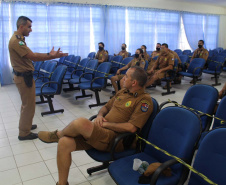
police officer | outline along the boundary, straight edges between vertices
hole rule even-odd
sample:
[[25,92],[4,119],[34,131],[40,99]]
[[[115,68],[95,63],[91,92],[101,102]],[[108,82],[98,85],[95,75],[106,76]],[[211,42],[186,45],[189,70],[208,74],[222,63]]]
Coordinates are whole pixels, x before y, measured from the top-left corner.
[[141,48],[143,51],[143,53],[142,57],[143,57],[145,61],[149,61],[148,60],[150,57],[146,51],[147,48],[146,45],[142,45]]
[[[153,83],[157,80],[161,80],[160,79],[164,78],[166,70],[172,70],[174,65],[174,56],[170,53],[168,48],[168,44],[164,43],[163,43],[161,47],[161,52],[156,62],[152,68],[151,70],[147,71],[147,72],[149,76],[148,80],[146,84],[146,88],[147,87],[154,84]],[[170,85],[171,87],[171,84]]]
[[99,64],[104,62],[108,61],[108,53],[105,49],[104,51],[104,44],[105,43],[101,42],[99,44],[98,42],[99,49],[95,58],[96,59],[98,59],[98,62]]
[[15,31],[9,42],[9,49],[11,64],[13,68],[14,74],[14,81],[17,87],[20,94],[22,103],[20,115],[19,126],[19,133],[18,140],[31,140],[37,138],[37,134],[31,132],[31,130],[36,129],[38,125],[32,125],[32,123],[35,111],[35,84],[33,78],[33,73],[34,69],[32,61],[41,61],[48,60],[61,57],[63,56],[67,56],[68,54],[60,52],[60,48],[56,51],[54,51],[54,46],[50,52],[51,53],[33,53],[27,46],[25,40],[25,36],[29,36],[29,34],[32,30],[32,22],[29,18],[24,16],[20,16],[17,21],[17,31]]
[[[71,163],[71,152],[79,150],[87,150],[93,148],[102,151],[110,151],[114,142],[115,137],[120,133],[131,132],[129,133],[134,133],[142,128],[151,114],[153,109],[153,103],[150,94],[144,92],[144,88],[147,78],[145,71],[141,67],[134,66],[129,69],[123,79],[123,89],[118,92],[113,98],[109,100],[107,104],[101,108],[94,122],[92,122],[85,118],[80,118],[73,121],[66,127],[63,130],[51,132],[42,131],[38,133],[39,139],[47,143],[58,142],[57,160],[59,176],[59,181],[56,185],[63,185],[68,184],[67,180]],[[126,148],[135,148],[136,144],[135,140],[131,140],[128,142],[120,141],[116,148],[117,152],[123,151]]]
[[159,43],[157,43],[156,46],[156,50],[152,52],[152,53],[148,61],[149,62],[148,66],[147,71],[151,70],[151,69],[156,61],[157,60],[152,59],[155,57],[160,55],[161,44]]
[[143,58],[142,59],[143,50],[140,48],[136,50],[135,54],[135,58],[132,60],[125,66],[117,70],[117,72],[115,76],[111,77],[111,80],[110,78],[113,88],[114,88],[116,93],[117,93],[119,89],[118,88],[117,81],[120,81],[120,85],[121,87],[122,85],[122,81],[119,80],[121,80],[124,76],[124,74],[119,74],[122,72],[120,71],[126,70],[131,67],[134,66],[139,66],[143,68],[145,67],[145,62]]
[[207,51],[204,47],[204,42],[203,40],[199,40],[198,43],[198,48],[195,50],[191,59],[190,62],[195,58],[202,58],[206,60],[204,61],[207,61],[209,54],[208,49]]
[[121,47],[122,50],[116,55],[115,53],[114,56],[115,56],[119,55],[123,57],[123,59],[127,58],[129,54],[126,50],[127,46],[124,42]]

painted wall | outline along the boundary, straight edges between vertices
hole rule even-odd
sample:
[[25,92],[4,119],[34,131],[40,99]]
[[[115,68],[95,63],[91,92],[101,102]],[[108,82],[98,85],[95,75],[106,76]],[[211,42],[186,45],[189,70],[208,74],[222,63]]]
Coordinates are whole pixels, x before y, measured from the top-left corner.
[[[93,4],[111,5],[122,6],[142,7],[151,8],[166,9],[170,10],[185,11],[199,13],[215,14],[219,14],[220,16],[219,38],[219,47],[222,47],[226,49],[226,36],[225,32],[226,28],[226,7],[208,5],[199,3],[178,2],[174,2],[166,0],[114,0],[65,0],[42,0],[44,2],[68,2],[72,3]],[[40,0],[31,0],[29,1],[36,2],[34,1],[39,2]]]

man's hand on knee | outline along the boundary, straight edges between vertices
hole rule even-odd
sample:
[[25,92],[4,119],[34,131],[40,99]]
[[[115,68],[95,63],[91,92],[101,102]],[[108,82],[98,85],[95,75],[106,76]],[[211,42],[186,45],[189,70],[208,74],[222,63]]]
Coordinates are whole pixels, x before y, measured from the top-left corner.
[[104,122],[108,121],[102,116],[97,116],[97,117],[94,121],[95,123],[102,127],[103,127],[103,122]]

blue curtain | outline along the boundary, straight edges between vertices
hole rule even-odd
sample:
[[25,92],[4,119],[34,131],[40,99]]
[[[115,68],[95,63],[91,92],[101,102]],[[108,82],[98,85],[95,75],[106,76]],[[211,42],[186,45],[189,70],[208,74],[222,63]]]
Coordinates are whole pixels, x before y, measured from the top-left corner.
[[191,48],[194,50],[197,49],[199,40],[204,40],[205,42],[205,48],[208,49],[213,49],[217,47],[218,42],[219,22],[219,16],[215,15],[193,14],[195,13],[183,13],[182,16],[186,35]]

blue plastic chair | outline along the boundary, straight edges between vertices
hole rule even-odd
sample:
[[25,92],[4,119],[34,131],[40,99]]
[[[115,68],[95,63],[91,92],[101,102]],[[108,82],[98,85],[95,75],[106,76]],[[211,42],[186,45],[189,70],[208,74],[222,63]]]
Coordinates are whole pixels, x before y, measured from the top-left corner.
[[[117,145],[117,143],[121,140],[126,136],[130,134],[122,134],[120,135],[115,140],[115,144],[112,148],[111,152],[107,152],[99,151],[93,148],[93,149],[86,150],[86,152],[90,157],[96,161],[104,163],[101,165],[97,166],[87,169],[87,173],[90,175],[95,172],[105,169],[109,166],[110,162],[126,156],[132,155],[138,152],[136,149],[126,149],[125,151],[121,152],[115,152],[114,149]],[[153,111],[146,123],[139,134],[141,137],[147,139],[148,134],[152,124],[153,120],[159,111],[159,106],[157,101],[153,98],[152,97],[153,107]],[[141,149],[143,151],[145,144],[143,143],[141,143]],[[90,118],[91,122],[96,116],[94,116]],[[140,143],[137,143],[137,145],[140,144]]]
[[181,49],[177,49],[173,50],[178,54],[178,56],[182,55],[183,53]]
[[88,106],[91,108],[92,107],[103,105],[107,103],[105,102],[101,103],[100,101],[99,92],[100,91],[106,87],[107,83],[107,77],[109,74],[110,69],[111,67],[111,63],[109,62],[103,62],[105,63],[101,63],[98,67],[97,70],[94,75],[93,80],[90,82],[83,82],[78,85],[78,86],[82,91],[82,96],[77,96],[75,97],[76,99],[86,97],[92,97],[92,94],[88,94],[88,96],[85,92],[85,90],[89,90],[94,91],[96,98],[96,104],[92,104]]
[[183,55],[190,55],[191,54],[191,50],[184,50],[183,53]]
[[37,78],[45,75],[45,71],[47,71],[48,65],[53,61],[50,60],[48,61],[43,62],[41,66],[40,67],[39,71],[36,72],[36,70],[33,74],[33,78],[36,79]]
[[119,55],[118,56],[114,56],[111,61],[112,65],[110,72],[110,74],[114,76],[119,68],[121,63],[123,59],[123,57]]
[[219,55],[214,57],[213,57],[211,61],[208,62],[208,66],[207,69],[203,69],[203,73],[205,73],[210,74],[215,76],[212,78],[215,78],[215,84],[212,84],[212,86],[222,85],[220,84],[222,83],[218,83],[219,76],[223,70],[223,66],[225,62],[225,57]]
[[177,74],[188,77],[193,78],[193,85],[195,85],[198,79],[202,74],[202,71],[206,62],[205,61],[204,59],[200,58],[194,58],[191,62],[186,72],[182,71]]
[[181,65],[182,68],[182,71],[186,71],[186,65],[188,62],[188,57],[189,59],[188,55],[184,54],[185,55],[180,55],[179,57],[181,61],[182,65],[181,63],[182,67]]
[[108,55],[108,62],[111,62],[113,60],[114,56],[112,55]]
[[38,73],[39,72],[41,67],[43,63],[43,61],[36,61],[38,62],[34,62],[34,73]]
[[[226,160],[226,149],[225,145],[226,137],[226,128],[219,128],[211,131],[206,135],[201,143],[195,158],[193,167],[198,171],[208,177],[210,180],[219,185],[223,185],[226,184],[225,168]],[[198,176],[192,172],[188,185],[209,185],[209,183],[208,183]]]
[[128,57],[131,57],[131,52],[128,52]]
[[[40,96],[41,100],[40,102],[36,102],[36,104],[39,104],[48,102],[50,110],[51,111],[43,112],[41,114],[42,116],[47,114],[51,114],[60,112],[63,113],[64,111],[64,109],[56,110],[54,110],[52,102],[52,97],[53,99],[54,95],[58,95],[61,94],[63,79],[67,69],[67,66],[63,65],[59,65],[54,71],[49,81],[43,84],[42,87],[38,88],[36,88],[36,96]],[[44,96],[47,100],[48,101],[44,101]]]
[[[199,138],[201,132],[201,128],[200,119],[198,115],[191,111],[180,107],[167,107],[159,112],[155,118],[152,124],[147,140],[152,143],[165,150],[171,154],[176,156],[184,160],[190,164],[194,153],[196,143]],[[179,183],[183,184],[187,177],[189,171],[180,164],[174,165],[177,161],[168,156],[149,145],[146,145],[144,151],[140,153],[122,158],[112,162],[109,166],[108,169],[111,176],[116,183],[120,185],[139,185],[138,181],[140,176],[139,172],[133,170],[133,161],[136,157],[142,161],[146,161],[150,164],[156,162],[163,163],[155,172],[152,176],[151,180],[152,184],[156,184],[161,185],[165,184],[170,185],[175,185]],[[172,171],[172,176],[168,177],[160,175],[163,169],[170,167]]]
[[96,52],[92,52],[88,54],[87,58],[94,59],[96,54]]
[[151,55],[153,51],[146,51],[151,58]]

